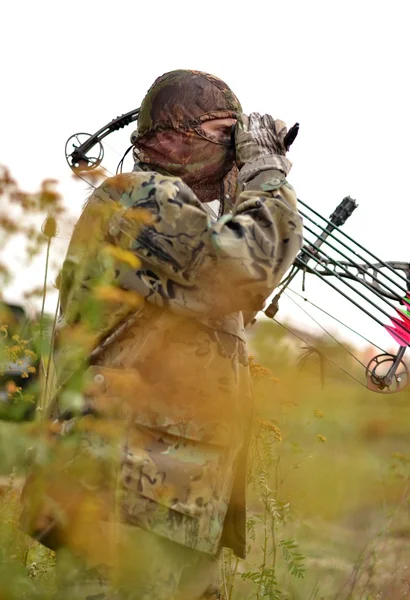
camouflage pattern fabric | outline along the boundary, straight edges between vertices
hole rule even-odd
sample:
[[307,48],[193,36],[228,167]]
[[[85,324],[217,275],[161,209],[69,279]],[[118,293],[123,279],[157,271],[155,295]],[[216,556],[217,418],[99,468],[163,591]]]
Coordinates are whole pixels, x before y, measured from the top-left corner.
[[186,70],[176,70],[163,75],[156,80],[143,100],[138,121],[138,128],[131,136],[131,140],[134,145],[134,162],[148,165],[153,170],[180,177],[188,184],[202,202],[220,199],[222,208],[229,210],[233,207],[238,170],[234,161],[234,156],[228,135],[226,140],[221,140],[203,130],[202,123],[213,119],[238,118],[242,111],[240,103],[226,83],[214,76],[203,72]]
[[[61,276],[61,303],[64,316],[60,337],[64,335],[64,329],[78,322],[84,304],[91,295],[90,281],[109,280],[120,289],[137,293],[146,300],[139,309],[125,308],[122,299],[103,302],[98,321],[99,329],[87,376],[89,383],[88,400],[102,417],[123,422],[123,454],[120,471],[121,516],[124,523],[135,524],[189,548],[215,555],[222,544],[231,547],[241,557],[245,551],[245,456],[252,418],[252,402],[242,310],[257,311],[281,279],[301,245],[301,220],[297,213],[295,194],[282,171],[264,171],[243,187],[233,213],[215,221],[189,187],[181,179],[141,171],[109,178],[92,194],[75,229]],[[101,245],[105,242],[132,253],[141,261],[137,269],[119,260],[108,269],[101,257]],[[150,212],[152,222],[135,227],[135,209]],[[68,346],[61,343],[56,361],[64,364]],[[96,243],[86,243],[97,224]]]
[[243,112],[239,101],[227,84],[220,79],[207,73],[191,70],[176,70],[165,74],[156,79],[143,100],[138,120],[137,140],[163,129],[185,130],[199,127],[203,121],[219,118],[236,118]]
[[123,542],[120,570],[117,574],[118,584],[112,568],[100,564],[93,566],[88,565],[75,556],[66,549],[58,550],[56,558],[58,594],[55,600],[216,600],[220,599],[219,586],[219,571],[218,558],[188,549],[136,527],[121,527],[121,535]]

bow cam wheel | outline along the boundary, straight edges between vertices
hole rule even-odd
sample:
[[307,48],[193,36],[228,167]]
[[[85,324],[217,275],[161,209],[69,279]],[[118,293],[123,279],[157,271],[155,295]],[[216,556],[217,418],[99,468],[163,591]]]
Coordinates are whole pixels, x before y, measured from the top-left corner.
[[366,368],[367,388],[370,390],[381,393],[395,393],[400,391],[408,385],[409,375],[408,368],[404,362],[400,360],[399,364],[394,374],[389,376],[390,370],[396,361],[397,357],[391,354],[381,354],[371,359]]
[[[89,171],[98,167],[102,162],[104,155],[104,149],[102,143],[98,140],[93,142],[91,146],[87,148],[87,142],[92,136],[87,133],[78,133],[73,135],[66,141],[65,152],[66,159],[71,169],[75,171]],[[93,151],[92,156],[87,154],[92,151]]]

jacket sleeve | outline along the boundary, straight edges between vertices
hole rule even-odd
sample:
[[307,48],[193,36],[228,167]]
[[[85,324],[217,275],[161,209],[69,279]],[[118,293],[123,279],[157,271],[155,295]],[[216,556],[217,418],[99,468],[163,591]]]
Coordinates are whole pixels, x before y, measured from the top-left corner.
[[[94,201],[101,203],[115,203],[122,208],[109,219],[108,232],[114,244],[133,252],[141,261],[140,267],[135,269],[123,263],[115,271],[114,283],[126,290],[137,292],[148,301],[182,314],[217,316],[241,310],[259,310],[293,261],[302,243],[302,223],[297,211],[296,195],[281,171],[273,169],[261,172],[244,185],[232,214],[225,215],[216,221],[212,221],[207,211],[189,187],[178,178],[164,176],[157,173],[135,172],[107,179],[94,193]],[[131,224],[137,208],[150,213],[153,222],[141,226],[137,232]]]

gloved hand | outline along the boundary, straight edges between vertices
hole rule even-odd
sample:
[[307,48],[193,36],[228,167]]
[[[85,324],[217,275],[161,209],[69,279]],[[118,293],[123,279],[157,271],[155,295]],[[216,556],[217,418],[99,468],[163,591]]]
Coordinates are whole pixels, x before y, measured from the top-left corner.
[[236,124],[235,131],[236,162],[240,170],[238,180],[239,184],[245,184],[262,171],[275,170],[280,171],[286,176],[291,167],[291,163],[286,157],[286,153],[296,137],[300,126],[296,123],[288,132],[284,121],[274,119],[269,115],[262,116],[258,113],[252,113],[248,116],[243,114]]
[[267,114],[262,116],[258,113],[252,113],[248,116],[244,114],[237,122],[235,134],[236,161],[239,168],[251,161],[263,156],[278,155],[285,156],[287,148],[284,141],[287,134],[287,128],[285,123],[280,120],[275,120],[272,116]]

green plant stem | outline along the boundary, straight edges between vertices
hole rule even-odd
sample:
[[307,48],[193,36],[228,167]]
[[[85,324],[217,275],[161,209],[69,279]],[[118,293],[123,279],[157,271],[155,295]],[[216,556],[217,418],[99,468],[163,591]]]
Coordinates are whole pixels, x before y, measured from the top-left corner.
[[234,567],[233,571],[231,575],[230,588],[229,593],[228,600],[231,600],[232,596],[235,579],[239,563],[239,559],[237,558],[236,558]]
[[44,313],[46,294],[47,280],[49,260],[51,241],[49,237],[47,245],[46,260],[44,280],[43,287],[43,293],[41,313],[40,320],[40,351],[42,351],[43,326]]
[[54,340],[56,325],[60,303],[60,293],[59,291],[53,322],[50,344],[50,349],[45,378],[44,398],[42,394],[41,401],[41,409],[42,415],[44,418],[46,414],[47,404],[47,400],[49,388],[49,384],[50,368],[53,352],[53,348]]
[[[272,567],[274,573],[276,568],[277,550],[276,535],[275,520],[276,519],[272,518],[271,523],[272,545]],[[276,501],[278,498],[280,482],[280,456],[277,456],[276,460],[275,469],[275,490],[274,492]]]
[[272,545],[272,569],[274,573],[276,568],[277,547],[276,538],[275,521],[272,517],[271,520],[271,525]]
[[260,568],[261,572],[258,588],[256,598],[258,599],[261,597],[260,594],[262,586],[266,564],[267,546],[268,542],[267,527],[266,528],[267,512],[266,500],[265,498],[264,519],[264,535],[263,558],[263,563]]
[[227,579],[226,575],[227,571],[226,560],[226,551],[222,550],[222,583],[224,591],[224,600],[227,600],[229,595],[228,593],[227,584]]

